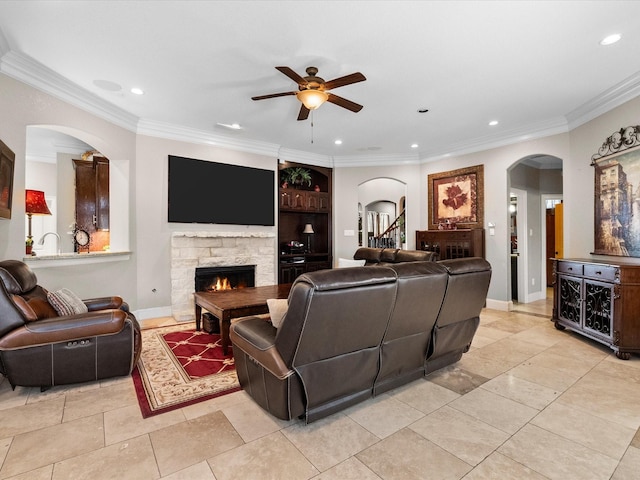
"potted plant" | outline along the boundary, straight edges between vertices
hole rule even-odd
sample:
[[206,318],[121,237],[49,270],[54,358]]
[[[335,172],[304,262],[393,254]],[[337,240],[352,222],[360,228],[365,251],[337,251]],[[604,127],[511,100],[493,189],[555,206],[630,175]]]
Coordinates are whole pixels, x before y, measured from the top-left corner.
[[311,187],[312,179],[310,170],[300,167],[290,167],[282,170],[281,173],[281,183],[282,185],[286,184],[295,188],[298,188],[304,186]]
[[25,246],[26,246],[25,252],[27,255],[31,255],[32,253],[33,239],[30,237],[28,237],[25,242]]

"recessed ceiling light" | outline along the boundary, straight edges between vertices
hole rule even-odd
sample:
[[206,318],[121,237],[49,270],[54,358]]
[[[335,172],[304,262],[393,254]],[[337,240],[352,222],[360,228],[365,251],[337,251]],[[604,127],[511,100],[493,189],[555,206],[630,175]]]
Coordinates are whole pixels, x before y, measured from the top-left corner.
[[496,120],[492,120],[494,121],[490,121],[489,124],[491,126],[499,125],[497,124],[500,123]]
[[133,87],[135,88],[131,88],[131,93],[135,94],[136,95],[143,95],[144,93],[144,92],[141,88]]
[[415,143],[411,145],[411,148],[418,148],[419,145]]
[[604,46],[613,44],[617,42],[621,39],[621,35],[619,34],[613,34],[606,37],[600,41],[600,45]]
[[335,145],[340,145],[342,144],[342,140],[338,139],[337,138],[334,142]]

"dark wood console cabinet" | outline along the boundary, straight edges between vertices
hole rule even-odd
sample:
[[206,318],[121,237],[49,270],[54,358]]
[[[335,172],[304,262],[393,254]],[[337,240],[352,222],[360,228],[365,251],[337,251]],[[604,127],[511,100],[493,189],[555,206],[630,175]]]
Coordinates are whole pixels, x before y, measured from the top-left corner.
[[560,331],[566,328],[604,344],[614,350],[618,358],[625,360],[630,359],[630,353],[640,353],[640,265],[618,260],[605,261],[582,259],[552,259],[554,279],[554,299],[552,320]]
[[416,248],[420,250],[434,251],[438,254],[440,260],[468,257],[485,257],[484,236],[484,229],[458,229],[454,230],[432,230],[416,231]]
[[[280,170],[292,167],[301,167],[310,171],[312,180],[311,186],[279,188],[278,239],[278,283],[291,283],[301,274],[313,271],[332,268],[332,169],[289,162],[279,165]],[[314,233],[310,235],[303,233],[306,224],[312,225]],[[301,242],[302,247],[290,247],[291,242]]]

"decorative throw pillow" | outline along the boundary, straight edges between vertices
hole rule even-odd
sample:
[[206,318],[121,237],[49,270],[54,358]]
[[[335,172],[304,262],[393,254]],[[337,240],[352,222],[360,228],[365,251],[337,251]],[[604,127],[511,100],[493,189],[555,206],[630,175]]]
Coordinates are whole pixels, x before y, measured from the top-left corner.
[[271,320],[271,322],[275,328],[279,328],[283,318],[287,311],[288,307],[288,299],[267,299],[267,303]]
[[64,288],[54,292],[47,292],[47,298],[49,302],[54,308],[60,316],[79,314],[88,312],[88,308],[80,298],[68,289]]
[[365,259],[359,260],[347,259],[343,258],[339,258],[338,263],[338,268],[353,267],[360,266],[364,266],[366,262],[366,260]]

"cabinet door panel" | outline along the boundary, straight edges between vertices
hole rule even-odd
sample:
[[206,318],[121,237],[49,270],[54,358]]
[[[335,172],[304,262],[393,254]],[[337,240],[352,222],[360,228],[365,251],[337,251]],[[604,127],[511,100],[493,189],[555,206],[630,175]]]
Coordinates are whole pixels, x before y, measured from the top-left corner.
[[611,320],[613,317],[613,285],[599,282],[585,281],[584,288],[584,329],[608,338],[612,337]]
[[558,288],[560,296],[558,306],[558,317],[562,320],[568,321],[580,327],[581,322],[581,316],[582,302],[581,297],[582,283],[581,279],[561,275],[557,278],[559,283]]

